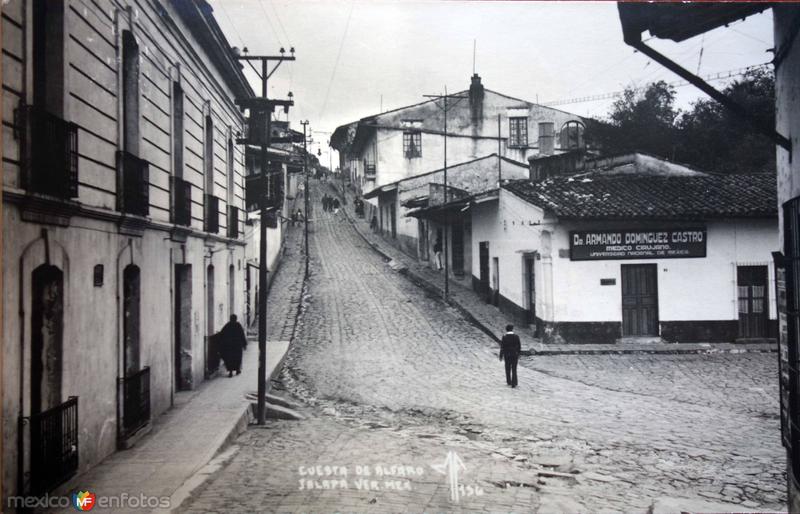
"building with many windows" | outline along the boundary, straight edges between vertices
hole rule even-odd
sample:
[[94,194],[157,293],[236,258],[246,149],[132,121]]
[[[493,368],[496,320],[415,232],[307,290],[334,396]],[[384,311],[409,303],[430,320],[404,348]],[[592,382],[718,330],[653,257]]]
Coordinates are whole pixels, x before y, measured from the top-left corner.
[[[494,153],[523,164],[532,155],[549,155],[584,147],[583,137],[585,120],[576,115],[492,91],[482,85],[481,77],[474,74],[469,89],[455,94],[447,100],[447,157],[451,162],[460,163],[480,158]],[[360,192],[367,193],[375,188],[400,180],[443,168],[445,126],[444,99],[431,99],[420,103],[373,115],[337,128],[331,138],[331,146],[339,152],[340,168],[348,171],[351,180]]]
[[213,375],[216,364],[208,339],[234,314],[244,314],[244,152],[235,142],[244,120],[235,100],[253,95],[206,0],[116,0],[88,10],[82,0],[52,2],[11,0],[2,5],[3,59],[3,284],[3,496],[45,493],[115,451],[133,444],[153,418],[171,407],[177,395]]

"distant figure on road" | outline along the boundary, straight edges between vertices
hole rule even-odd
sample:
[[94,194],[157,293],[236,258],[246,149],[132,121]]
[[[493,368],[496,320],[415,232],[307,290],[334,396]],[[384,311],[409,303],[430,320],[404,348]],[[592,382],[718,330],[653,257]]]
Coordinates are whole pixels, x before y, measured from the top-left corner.
[[233,377],[234,370],[238,376],[241,372],[242,354],[247,345],[247,340],[242,325],[238,323],[236,315],[231,315],[230,320],[222,329],[219,334],[220,344],[220,353],[230,377]]
[[378,219],[376,215],[373,215],[370,224],[370,228],[373,232],[377,231],[378,225]]
[[436,262],[437,270],[442,270],[442,245],[441,241],[438,237],[433,247],[433,250],[436,258]]
[[338,198],[334,197],[332,201],[332,206],[334,211],[337,215],[340,207],[340,203]]
[[519,336],[514,333],[512,325],[506,325],[506,332],[501,341],[501,347],[499,355],[501,361],[505,358],[505,368],[507,384],[513,388],[517,388],[517,367],[519,355],[521,351],[521,344]]
[[302,210],[298,208],[298,209],[296,212],[296,216],[298,221],[303,221],[303,214]]

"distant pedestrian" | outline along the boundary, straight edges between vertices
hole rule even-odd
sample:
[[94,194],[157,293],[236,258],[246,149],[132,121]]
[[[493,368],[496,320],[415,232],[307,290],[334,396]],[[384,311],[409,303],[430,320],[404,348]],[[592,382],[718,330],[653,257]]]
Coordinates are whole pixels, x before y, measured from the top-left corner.
[[296,226],[295,225],[297,221],[297,214],[294,212],[292,212],[291,215],[291,220],[292,226]]
[[222,329],[219,334],[220,346],[220,354],[230,377],[232,377],[234,372],[238,375],[241,373],[242,355],[247,346],[247,340],[242,325],[238,323],[236,315],[231,315],[230,320]]
[[298,208],[296,212],[296,217],[298,221],[303,221],[303,214],[302,210]]
[[322,200],[323,210],[326,212],[328,212],[329,208],[329,198],[327,194],[323,196]]
[[435,256],[435,262],[438,270],[442,270],[443,266],[442,265],[442,246],[441,239],[437,238],[435,243],[433,249]]
[[373,215],[371,219],[370,226],[370,228],[373,232],[377,230],[378,226],[378,219],[376,215]]
[[519,355],[521,351],[521,344],[519,336],[514,333],[512,325],[506,325],[506,332],[501,341],[501,346],[499,356],[500,361],[505,360],[505,368],[507,384],[513,388],[517,388],[517,367]]
[[332,206],[334,211],[337,215],[340,207],[340,203],[338,198],[334,197],[332,201]]

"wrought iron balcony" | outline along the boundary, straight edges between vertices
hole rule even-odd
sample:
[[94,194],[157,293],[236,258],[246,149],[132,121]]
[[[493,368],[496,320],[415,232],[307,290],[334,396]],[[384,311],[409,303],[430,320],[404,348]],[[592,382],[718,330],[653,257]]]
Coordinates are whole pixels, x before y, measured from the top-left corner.
[[149,163],[126,151],[118,151],[117,158],[121,188],[119,188],[117,196],[118,210],[122,212],[146,217],[149,213]]
[[123,440],[128,438],[135,433],[149,422],[151,414],[150,395],[150,367],[145,367],[129,376],[119,379],[119,386],[122,391],[122,399],[123,403],[122,416],[122,421],[120,429],[120,435]]
[[15,136],[20,142],[20,152],[23,168],[23,185],[29,191],[66,199],[78,197],[78,126],[74,123],[68,122],[36,106],[22,104],[15,111]]
[[177,225],[190,226],[191,222],[191,183],[180,178],[176,177],[171,177],[170,182],[171,200],[171,221]]
[[219,229],[219,198],[216,197],[210,194],[204,194],[204,231],[210,233],[218,233]]
[[237,207],[228,205],[227,210],[227,236],[230,238],[238,238],[239,234],[239,210]]
[[30,494],[38,496],[51,491],[77,473],[79,459],[78,422],[78,397],[70,397],[66,402],[26,418],[20,418],[20,437],[26,423],[30,424]]

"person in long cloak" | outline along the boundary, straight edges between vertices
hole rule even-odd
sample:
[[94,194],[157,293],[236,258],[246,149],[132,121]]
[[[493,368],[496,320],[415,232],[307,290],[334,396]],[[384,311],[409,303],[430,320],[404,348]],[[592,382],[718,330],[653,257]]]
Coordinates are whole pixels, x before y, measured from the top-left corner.
[[247,340],[242,325],[238,323],[236,315],[230,315],[230,321],[220,330],[220,353],[226,368],[229,372],[229,377],[232,377],[235,371],[237,375],[241,373],[242,355],[247,346]]

